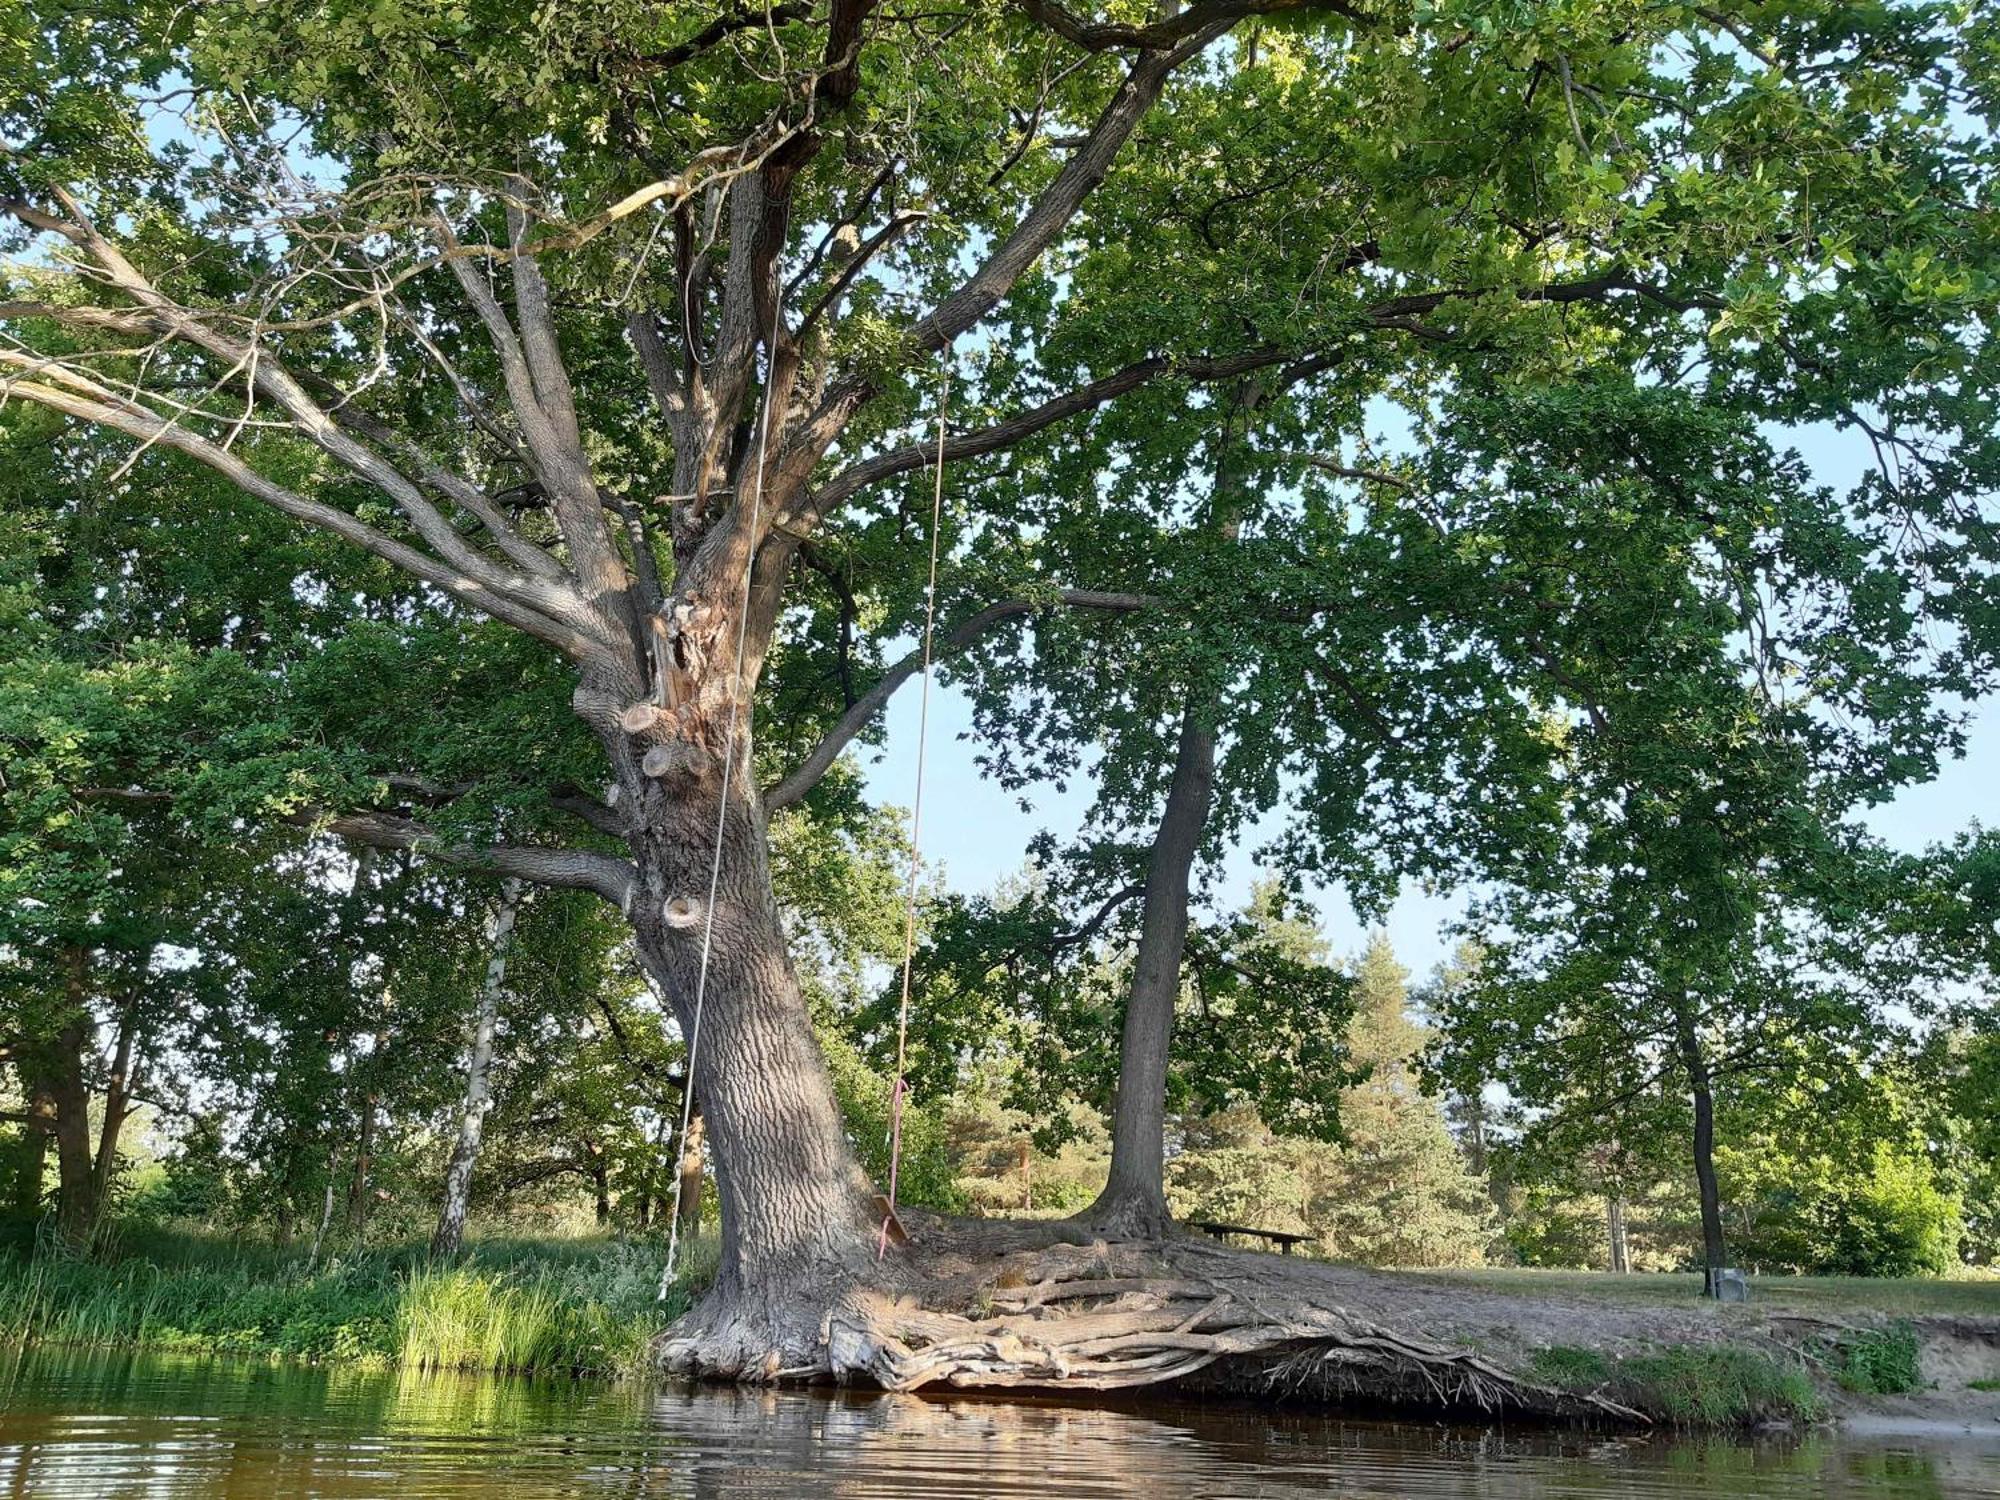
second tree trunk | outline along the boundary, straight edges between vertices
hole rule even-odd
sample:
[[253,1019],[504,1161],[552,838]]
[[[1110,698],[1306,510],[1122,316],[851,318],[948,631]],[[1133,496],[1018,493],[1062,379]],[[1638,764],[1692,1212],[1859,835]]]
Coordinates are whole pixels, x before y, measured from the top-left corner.
[[1171,1222],[1164,1194],[1164,1112],[1167,1075],[1188,925],[1191,874],[1213,798],[1214,734],[1190,705],[1183,714],[1174,768],[1162,817],[1153,843],[1145,887],[1141,936],[1135,957],[1124,1024],[1112,1136],[1112,1159],[1107,1187],[1082,1217],[1095,1227],[1147,1239],[1162,1236]]

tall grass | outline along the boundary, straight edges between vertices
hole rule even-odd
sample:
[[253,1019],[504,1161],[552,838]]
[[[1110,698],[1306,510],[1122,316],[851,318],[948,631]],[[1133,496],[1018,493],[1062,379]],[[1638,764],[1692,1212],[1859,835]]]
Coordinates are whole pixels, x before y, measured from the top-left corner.
[[1813,1422],[1822,1414],[1825,1404],[1810,1375],[1798,1363],[1778,1361],[1756,1351],[1730,1347],[1666,1347],[1646,1353],[1616,1357],[1586,1349],[1555,1346],[1537,1351],[1528,1364],[1532,1374],[1560,1389],[1601,1394],[1679,1426],[1703,1428],[1748,1427],[1764,1421]]
[[108,1262],[0,1251],[0,1339],[101,1347],[213,1350],[312,1360],[352,1360],[489,1371],[617,1373],[640,1368],[651,1337],[687,1307],[714,1273],[712,1245],[694,1254],[665,1301],[657,1300],[658,1249],[607,1242],[478,1242],[459,1261],[435,1265],[415,1246],[308,1263],[302,1254],[182,1236],[157,1236]]

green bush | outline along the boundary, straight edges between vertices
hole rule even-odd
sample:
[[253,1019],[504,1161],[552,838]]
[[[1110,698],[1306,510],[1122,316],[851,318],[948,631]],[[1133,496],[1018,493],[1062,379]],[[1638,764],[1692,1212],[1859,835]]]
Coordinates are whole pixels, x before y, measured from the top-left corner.
[[1570,1198],[1551,1188],[1536,1186],[1517,1189],[1501,1230],[1508,1251],[1518,1265],[1545,1269],[1591,1269],[1603,1265],[1605,1229],[1601,1207],[1596,1203]]
[[1946,1274],[1958,1266],[1965,1231],[1960,1200],[1941,1185],[1936,1170],[1921,1152],[1880,1143],[1858,1164],[1845,1164],[1828,1157],[1797,1159],[1770,1152],[1743,1150],[1719,1154],[1727,1175],[1727,1196],[1748,1212],[1750,1227],[1733,1235],[1732,1250],[1742,1263],[1809,1274],[1896,1277]]

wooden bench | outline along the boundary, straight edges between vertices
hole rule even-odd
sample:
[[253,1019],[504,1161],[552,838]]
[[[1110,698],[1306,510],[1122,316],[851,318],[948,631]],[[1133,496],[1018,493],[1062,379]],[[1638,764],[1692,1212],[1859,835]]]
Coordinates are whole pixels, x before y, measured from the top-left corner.
[[1309,1241],[1313,1237],[1308,1234],[1269,1230],[1255,1227],[1207,1221],[1192,1221],[1187,1221],[1189,1227],[1206,1233],[1220,1240],[1232,1235],[1262,1239],[1276,1246],[1286,1255],[1291,1255],[1294,1245]]

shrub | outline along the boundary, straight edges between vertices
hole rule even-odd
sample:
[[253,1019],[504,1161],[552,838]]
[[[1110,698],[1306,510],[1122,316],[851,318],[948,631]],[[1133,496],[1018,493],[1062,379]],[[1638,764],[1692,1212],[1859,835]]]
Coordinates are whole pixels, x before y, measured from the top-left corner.
[[1960,1200],[1941,1186],[1936,1170],[1920,1151],[1879,1143],[1856,1164],[1844,1164],[1830,1157],[1791,1158],[1775,1152],[1740,1151],[1721,1154],[1733,1184],[1731,1191],[1752,1213],[1752,1228],[1736,1235],[1733,1249],[1744,1263],[1813,1274],[1895,1277],[1945,1274],[1959,1265],[1964,1226]]

